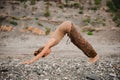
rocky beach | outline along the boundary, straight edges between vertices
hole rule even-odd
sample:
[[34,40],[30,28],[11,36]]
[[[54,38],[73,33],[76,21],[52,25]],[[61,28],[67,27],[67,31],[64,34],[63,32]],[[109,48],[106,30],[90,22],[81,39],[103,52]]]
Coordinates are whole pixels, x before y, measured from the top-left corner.
[[[85,5],[83,10],[83,14],[79,14],[79,9],[77,8],[62,8],[58,7],[57,3],[51,1],[50,4],[50,10],[51,14],[48,18],[44,16],[45,6],[46,2],[42,1],[38,1],[35,5],[30,5],[30,1],[25,2],[27,3],[13,2],[4,2],[3,0],[4,5],[0,5],[0,17],[1,23],[0,21],[0,26],[4,25],[9,26],[7,25],[12,26],[11,30],[6,28],[0,27],[0,80],[120,80],[120,28],[115,26],[115,23],[111,20],[110,13],[103,10],[104,4],[102,4],[103,6],[95,12],[92,10],[88,10],[87,7],[88,7],[87,2]],[[38,49],[39,47],[44,45],[51,35],[61,22],[65,21],[68,20],[74,22],[78,27],[79,25],[80,32],[86,40],[88,40],[90,43],[94,48],[98,54],[99,55],[99,59],[96,63],[92,63],[88,62],[88,57],[86,57],[82,51],[78,49],[75,45],[73,45],[67,35],[66,35],[58,45],[52,48],[52,50],[51,54],[50,54],[44,58],[42,58],[35,62],[29,65],[25,64],[21,64],[21,62],[32,59],[34,57],[33,55],[34,51]],[[50,34],[46,35],[40,33],[40,34],[30,31],[30,29],[26,29],[26,27],[28,28],[33,27],[38,30],[41,31],[45,31],[45,34],[50,28]],[[86,24],[85,19],[90,16],[91,18],[91,22]],[[99,23],[97,22],[93,25],[94,20],[99,21]],[[92,30],[92,34],[90,35],[87,33]],[[103,22],[105,22],[105,25],[103,25]],[[1,0],[0,4],[2,4]]]

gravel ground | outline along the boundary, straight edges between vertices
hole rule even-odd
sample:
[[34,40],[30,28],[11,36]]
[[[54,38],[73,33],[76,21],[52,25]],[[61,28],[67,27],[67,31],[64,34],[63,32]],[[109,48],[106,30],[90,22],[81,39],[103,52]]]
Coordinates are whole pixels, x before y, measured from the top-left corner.
[[[53,54],[51,56],[41,59],[35,63],[34,63],[30,65],[24,65],[20,64],[21,60],[21,59],[10,57],[6,57],[6,59],[2,59],[0,63],[0,79],[3,80],[120,80],[120,66],[119,62],[120,60],[120,55],[111,55],[102,57],[98,62],[94,64],[90,64],[87,62],[85,57],[77,56],[78,55],[72,56],[64,56],[66,57],[59,56],[59,57]],[[31,58],[30,56],[29,58]]]

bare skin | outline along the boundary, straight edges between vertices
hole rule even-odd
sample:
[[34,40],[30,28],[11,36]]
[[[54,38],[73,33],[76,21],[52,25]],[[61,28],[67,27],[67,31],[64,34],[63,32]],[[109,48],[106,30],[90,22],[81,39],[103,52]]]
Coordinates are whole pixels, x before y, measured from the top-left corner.
[[43,56],[43,55],[46,56],[49,54],[50,54],[51,50],[50,45],[51,47],[51,43],[52,44],[56,41],[54,40],[56,39],[52,38],[50,39],[49,39],[43,50],[36,56],[32,59],[27,61],[22,62],[22,64],[30,64],[34,62]]
[[[51,46],[52,47],[58,44],[64,36],[65,34],[70,32],[71,28],[71,21],[66,21],[64,22],[60,25],[59,26],[55,32],[55,34],[49,39],[44,47],[44,48],[38,55],[31,59],[32,60],[22,62],[22,64],[30,64],[34,62],[43,56],[48,56],[46,55],[50,54],[51,50]],[[97,55],[93,58],[89,58],[89,62],[91,62],[95,63],[99,58],[99,56]]]
[[89,58],[89,62],[91,62],[95,63],[99,58],[99,56],[97,55],[93,58]]

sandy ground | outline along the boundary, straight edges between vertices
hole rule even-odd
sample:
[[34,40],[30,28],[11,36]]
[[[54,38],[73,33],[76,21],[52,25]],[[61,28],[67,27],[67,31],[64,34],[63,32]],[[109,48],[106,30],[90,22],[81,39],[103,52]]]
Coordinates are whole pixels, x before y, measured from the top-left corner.
[[[34,52],[36,50],[41,46],[46,45],[44,44],[48,41],[47,40],[50,36],[51,35],[44,36],[46,35],[38,35],[40,36],[30,33],[22,33],[16,30],[17,31],[7,32],[0,32],[0,52],[1,56],[3,54],[9,54],[7,55],[15,54],[19,55],[26,54],[30,54]],[[84,37],[84,38],[90,42],[97,52],[97,53],[101,55],[114,54],[119,54],[120,50],[120,38],[119,33],[120,35],[120,31],[119,29],[115,29],[111,30],[111,29],[109,30],[105,30],[97,32],[93,32],[93,35],[87,35],[86,32],[81,32],[81,33]],[[57,53],[58,51],[58,53],[62,51],[69,52],[75,52],[73,51],[80,53],[78,52],[82,53],[81,51],[72,44],[68,36],[65,36],[59,44],[60,45],[55,46],[52,50],[53,50],[53,52]]]

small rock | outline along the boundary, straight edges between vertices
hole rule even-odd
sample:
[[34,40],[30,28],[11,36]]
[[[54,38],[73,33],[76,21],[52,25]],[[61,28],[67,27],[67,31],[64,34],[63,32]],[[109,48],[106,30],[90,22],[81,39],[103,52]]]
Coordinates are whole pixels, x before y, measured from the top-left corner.
[[64,77],[65,80],[68,80],[68,77]]
[[43,79],[46,80],[50,80],[48,79]]
[[111,73],[108,75],[115,77],[116,77],[116,74],[115,73]]
[[31,66],[26,64],[25,66],[26,68]]
[[86,78],[86,79],[93,80],[99,80],[99,78],[94,74],[90,74],[92,75],[88,75]]
[[39,76],[43,77],[45,75],[42,74]]

